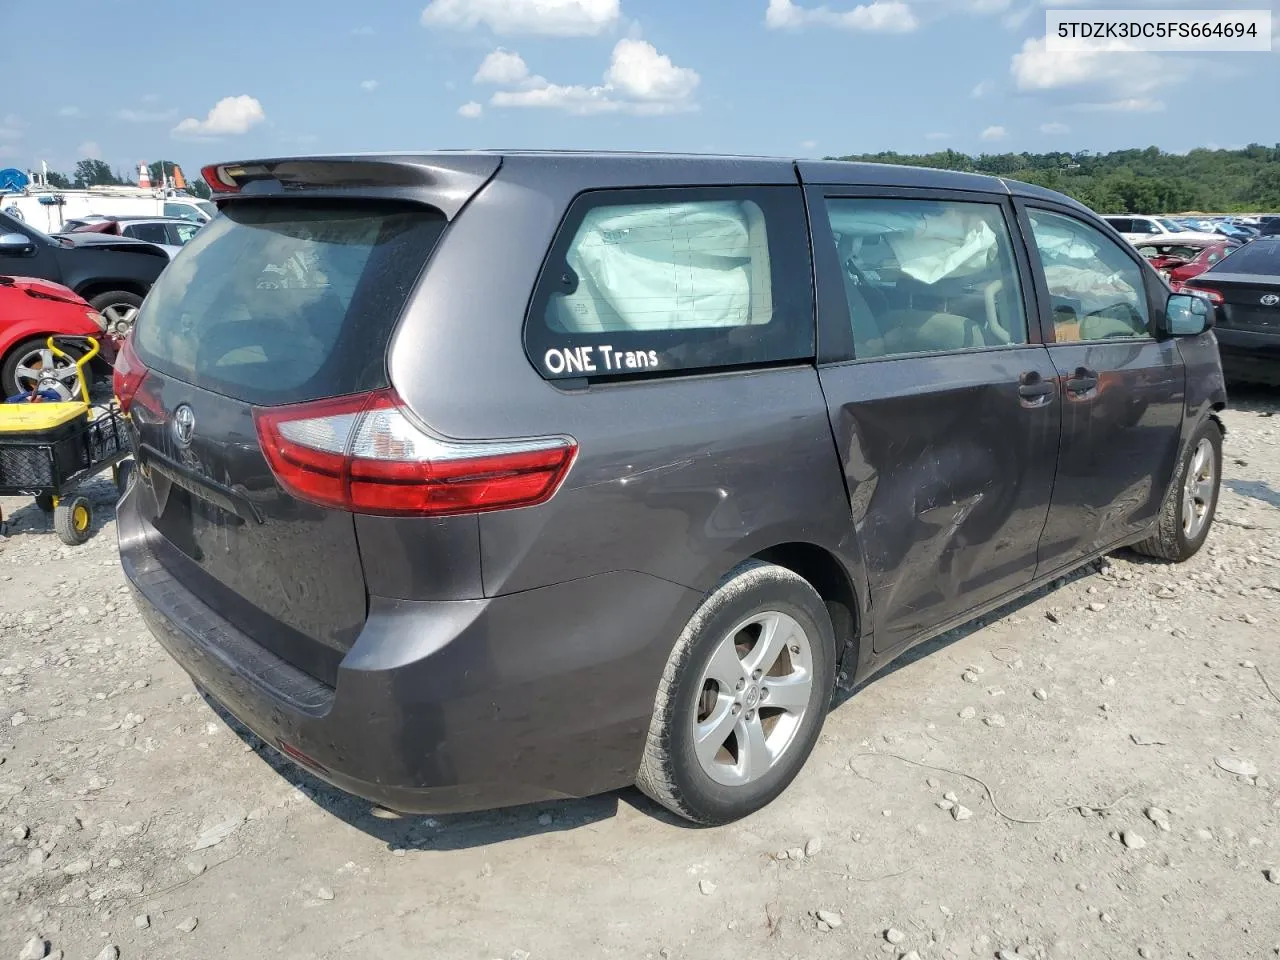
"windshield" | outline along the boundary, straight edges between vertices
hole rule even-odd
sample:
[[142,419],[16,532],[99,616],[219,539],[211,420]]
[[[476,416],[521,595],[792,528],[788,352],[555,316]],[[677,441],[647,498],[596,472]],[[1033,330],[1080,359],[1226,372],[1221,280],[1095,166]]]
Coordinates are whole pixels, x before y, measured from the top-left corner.
[[218,212],[216,205],[209,201],[205,200],[197,201],[197,206],[211,218],[215,217]]
[[1275,276],[1280,275],[1280,243],[1263,240],[1259,240],[1238,248],[1213,266],[1209,272],[1221,274],[1245,274]]
[[0,212],[0,233],[25,233],[38,241],[42,241],[50,245],[67,246],[71,243],[59,237],[49,236],[30,224],[18,221],[7,214]]

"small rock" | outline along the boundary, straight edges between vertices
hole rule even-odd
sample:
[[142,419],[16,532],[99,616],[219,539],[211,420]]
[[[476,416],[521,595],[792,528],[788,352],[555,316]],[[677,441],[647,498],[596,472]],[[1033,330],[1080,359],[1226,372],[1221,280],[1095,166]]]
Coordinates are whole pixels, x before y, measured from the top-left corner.
[[150,928],[150,917],[146,914],[135,916],[134,921],[134,925],[135,929],[142,930]]
[[1130,849],[1143,849],[1146,845],[1146,841],[1142,836],[1132,831],[1124,831],[1121,838],[1124,845]]
[[1087,892],[1088,888],[1086,884],[1082,882],[1080,882],[1075,885],[1075,889],[1079,892]]
[[976,716],[976,708],[969,706],[960,710],[958,714],[959,718],[966,720],[974,719]]
[[392,820],[397,820],[401,818],[400,814],[385,808],[378,806],[373,806],[370,811],[371,815],[377,819]]
[[120,954],[119,948],[114,945],[105,945],[97,956],[95,960],[119,960]]
[[804,850],[800,847],[795,847],[793,848],[789,848],[787,852],[788,857],[792,860],[799,861],[804,859]]
[[321,900],[326,901],[332,901],[334,898],[334,893],[330,888],[324,887],[319,887],[316,892],[316,896]]
[[92,869],[92,865],[91,861],[82,859],[66,864],[63,869],[64,873],[70,876],[77,876],[82,875],[88,872]]
[[884,938],[888,943],[896,945],[903,943],[907,935],[898,929],[890,927],[884,933]]
[[203,862],[196,860],[190,860],[185,863],[187,871],[193,876],[199,876],[204,873],[207,868]]
[[538,818],[539,825],[544,826],[550,826],[554,820],[550,813],[543,813]]
[[715,892],[716,888],[716,884],[709,880],[704,879],[699,881],[698,887],[701,893],[706,896],[709,896]]
[[952,791],[948,791],[943,795],[943,799],[948,801],[953,804],[958,802],[958,797],[956,793]]
[[18,960],[42,960],[46,957],[48,950],[48,945],[40,936],[33,936],[26,943],[18,956]]
[[1280,869],[1272,868],[1268,868],[1263,871],[1264,875],[1269,882],[1273,884],[1280,885]]
[[1146,946],[1140,946],[1138,949],[1138,956],[1143,960],[1150,960],[1152,953]]
[[1049,691],[1042,687],[1036,687],[1030,694],[1038,700],[1049,700]]
[[936,778],[930,777],[925,779],[926,785],[931,789],[935,789],[940,785]]
[[1229,773],[1243,777],[1255,777],[1258,773],[1258,768],[1254,763],[1244,758],[1231,755],[1225,755],[1215,758],[1215,763],[1218,767]]
[[940,809],[946,811],[950,811],[955,805],[952,801],[944,799],[936,801],[935,805]]
[[813,837],[808,840],[804,849],[804,855],[807,857],[813,857],[820,853],[823,847],[821,839],[817,837]]
[[46,861],[47,855],[44,850],[37,847],[29,851],[27,858],[27,862],[29,866],[40,866]]
[[984,717],[983,721],[987,726],[1001,728],[1006,726],[1006,720],[1004,716],[997,713]]
[[823,909],[816,910],[816,918],[832,929],[842,926],[843,922],[841,915],[837,912]]
[[957,804],[952,808],[951,813],[955,821],[967,821],[973,817],[973,812],[968,808],[961,804]]
[[1116,682],[1114,676],[1108,675],[1101,680],[1102,685],[1107,686],[1115,686]]
[[1061,620],[1058,614],[1054,610],[1045,611],[1045,618],[1055,624],[1060,624]]
[[921,960],[919,953],[915,950],[911,950],[901,956],[900,960]]
[[774,859],[778,861],[785,861],[789,859],[789,851],[784,849],[777,851],[774,855]]
[[1096,613],[1101,612],[1106,609],[1106,603],[1095,601],[1088,604],[1088,609],[1092,612]]
[[1144,812],[1146,817],[1163,832],[1169,832],[1171,829],[1168,813],[1160,808],[1156,807],[1148,807]]
[[1212,831],[1206,828],[1199,828],[1194,832],[1198,840],[1205,841],[1212,841],[1214,838]]
[[966,683],[976,684],[979,679],[978,675],[971,670],[967,670],[962,673],[961,678]]
[[190,916],[181,921],[176,925],[176,929],[185,933],[190,933],[194,931],[198,925],[198,917]]
[[195,840],[191,850],[198,851],[216,846],[228,838],[243,822],[243,818],[238,816],[216,824],[201,832]]
[[512,951],[510,956],[510,960],[530,960],[531,955],[530,952],[522,949],[517,949]]
[[1110,924],[1114,922],[1113,916],[1104,911],[1100,914],[1099,918],[1102,922],[1106,924]]
[[22,841],[27,839],[30,834],[29,828],[24,825],[15,826],[11,831],[11,836],[17,841]]

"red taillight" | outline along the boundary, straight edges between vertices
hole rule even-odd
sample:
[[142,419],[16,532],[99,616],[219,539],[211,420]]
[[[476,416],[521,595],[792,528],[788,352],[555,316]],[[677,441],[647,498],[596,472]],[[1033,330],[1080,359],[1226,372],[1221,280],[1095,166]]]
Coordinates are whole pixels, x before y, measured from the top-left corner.
[[148,371],[136,353],[129,338],[125,338],[121,343],[114,362],[113,383],[113,392],[123,412],[128,412],[138,390]]
[[1224,298],[1221,292],[1215,289],[1194,286],[1186,288],[1187,292],[1206,298],[1215,305],[1220,305],[1224,303]]
[[203,178],[213,192],[222,193],[239,193],[240,187],[228,172],[227,166],[214,164],[204,167],[201,172]]
[[255,409],[254,417],[262,449],[280,486],[299,499],[352,512],[391,516],[439,516],[500,510],[541,504],[552,498],[570,468],[578,447],[571,439],[559,437],[490,442],[450,441],[431,436],[414,422],[392,389],[364,395],[331,399],[281,407]]

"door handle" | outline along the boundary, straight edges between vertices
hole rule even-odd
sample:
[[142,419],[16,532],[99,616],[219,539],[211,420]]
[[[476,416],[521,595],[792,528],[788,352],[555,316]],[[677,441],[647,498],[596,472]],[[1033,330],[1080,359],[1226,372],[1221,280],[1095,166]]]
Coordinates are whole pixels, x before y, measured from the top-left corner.
[[1053,379],[1045,379],[1037,371],[1028,371],[1020,375],[1019,380],[1018,393],[1025,406],[1039,406],[1048,403],[1057,390]]
[[1087,393],[1097,388],[1099,381],[1097,373],[1082,367],[1076,370],[1066,381],[1066,388],[1069,393],[1078,395]]

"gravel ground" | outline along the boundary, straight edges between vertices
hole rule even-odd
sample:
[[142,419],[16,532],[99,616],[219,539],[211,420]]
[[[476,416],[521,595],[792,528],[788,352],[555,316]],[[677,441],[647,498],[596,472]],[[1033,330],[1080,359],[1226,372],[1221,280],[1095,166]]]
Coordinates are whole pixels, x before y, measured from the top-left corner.
[[[805,772],[772,808],[726,829],[696,830],[675,823],[636,792],[468,817],[387,819],[288,766],[204,702],[143,628],[122,586],[109,519],[84,548],[63,548],[30,501],[0,500],[12,534],[0,544],[0,958],[140,958],[418,956],[457,958],[909,958],[1256,958],[1280,955],[1280,458],[1275,395],[1242,396],[1229,414],[1225,477],[1219,521],[1204,552],[1182,568],[1164,567],[1125,553],[911,653],[836,708]],[[90,490],[107,519],[113,491],[101,481]]]

